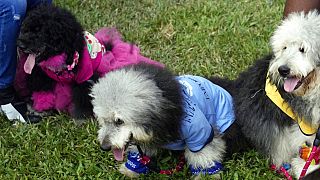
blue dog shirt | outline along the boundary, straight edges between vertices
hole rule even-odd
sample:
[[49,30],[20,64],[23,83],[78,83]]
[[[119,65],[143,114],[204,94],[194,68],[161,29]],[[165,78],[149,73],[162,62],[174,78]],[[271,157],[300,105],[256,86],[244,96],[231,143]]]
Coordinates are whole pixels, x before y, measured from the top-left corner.
[[226,90],[204,78],[197,76],[185,75],[175,77],[181,85],[182,96],[184,103],[184,112],[181,129],[181,139],[164,146],[164,148],[175,150],[184,150],[186,147],[194,152],[201,150],[205,145],[211,141],[214,135],[214,130],[219,131],[216,133],[222,134],[235,120],[232,97]]

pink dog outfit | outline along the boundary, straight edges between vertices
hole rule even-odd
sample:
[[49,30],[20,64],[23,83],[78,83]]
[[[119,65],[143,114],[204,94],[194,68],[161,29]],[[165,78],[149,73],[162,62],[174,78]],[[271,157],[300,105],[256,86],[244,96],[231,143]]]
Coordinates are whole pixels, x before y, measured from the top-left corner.
[[[98,74],[100,77],[112,70],[120,68],[129,65],[143,62],[163,67],[163,64],[152,60],[141,55],[138,47],[136,46],[122,41],[121,37],[117,30],[112,28],[101,28],[94,36],[87,32],[84,32],[84,38],[86,43],[80,60],[78,52],[74,52],[73,63],[67,66],[65,62],[67,57],[65,53],[60,54],[49,58],[45,61],[41,61],[38,65],[49,77],[56,81],[54,89],[50,91],[30,92],[27,86],[27,75],[32,73],[32,69],[35,65],[35,55],[30,54],[30,55],[23,54],[20,56],[15,83],[15,87],[20,96],[25,97],[31,97],[33,102],[33,108],[37,111],[56,110],[72,113],[72,84],[79,84],[89,80],[94,73]],[[103,44],[108,42],[112,45],[112,49],[107,51]],[[76,67],[76,72],[72,71]]]

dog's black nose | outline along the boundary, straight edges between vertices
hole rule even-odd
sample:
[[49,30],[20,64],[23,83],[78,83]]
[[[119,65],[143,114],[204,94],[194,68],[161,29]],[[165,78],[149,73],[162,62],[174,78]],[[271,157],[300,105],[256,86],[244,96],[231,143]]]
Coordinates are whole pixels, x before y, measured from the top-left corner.
[[278,71],[282,77],[287,77],[290,73],[290,69],[287,65],[283,65],[279,67],[278,70]]
[[101,146],[100,144],[100,149],[104,151],[108,151],[111,150],[111,146],[107,144],[102,144]]
[[18,47],[22,49],[25,49],[26,47],[25,43],[23,43],[23,41],[19,39],[18,38],[17,42],[16,42]]

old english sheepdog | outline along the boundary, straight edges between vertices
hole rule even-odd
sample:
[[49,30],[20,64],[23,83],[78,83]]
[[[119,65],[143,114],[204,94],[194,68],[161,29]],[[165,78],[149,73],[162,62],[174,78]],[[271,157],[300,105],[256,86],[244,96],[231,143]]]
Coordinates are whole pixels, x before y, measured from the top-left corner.
[[[320,16],[316,10],[308,13],[295,13],[288,16],[276,30],[271,38],[271,45],[273,54],[258,61],[246,71],[241,73],[237,79],[233,81],[214,78],[211,80],[228,90],[234,98],[236,113],[236,124],[241,127],[241,131],[251,143],[261,152],[267,155],[276,167],[280,167],[287,163],[291,163],[293,174],[298,178],[305,162],[301,154],[301,150],[312,145],[315,135],[320,123],[320,73],[319,69],[320,65]],[[309,168],[309,172],[318,167],[316,165]]]
[[[101,144],[101,148],[107,150],[112,149],[115,159],[121,162],[124,158],[124,153],[128,151],[127,160],[120,168],[120,172],[130,177],[135,177],[141,173],[146,173],[152,170],[149,165],[142,162],[146,155],[149,157],[155,157],[159,148],[184,151],[184,155],[191,171],[193,175],[207,174],[219,176],[218,172],[222,169],[222,162],[226,149],[226,139],[230,138],[233,132],[234,112],[232,98],[228,92],[222,88],[201,77],[189,75],[179,76],[175,76],[169,71],[165,69],[151,65],[139,64],[116,70],[109,73],[98,81],[92,88],[92,92],[94,112],[98,120],[100,127],[98,134],[98,139]],[[138,148],[143,149],[137,152],[136,147],[132,148],[131,144],[135,144]]]

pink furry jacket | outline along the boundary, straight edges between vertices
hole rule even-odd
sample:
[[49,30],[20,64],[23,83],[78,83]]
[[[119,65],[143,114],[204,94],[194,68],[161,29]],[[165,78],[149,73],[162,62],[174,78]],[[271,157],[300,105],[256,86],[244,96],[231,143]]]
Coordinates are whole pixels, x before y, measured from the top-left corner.
[[[84,49],[81,60],[79,60],[79,54],[75,51],[73,64],[68,66],[65,64],[66,54],[63,53],[50,58],[38,64],[46,74],[57,82],[53,90],[50,91],[30,92],[27,86],[27,73],[29,57],[26,55],[21,55],[17,71],[15,83],[15,87],[19,95],[23,97],[31,97],[33,102],[33,107],[36,111],[57,110],[71,113],[73,108],[72,101],[72,83],[82,83],[90,79],[93,74],[96,73],[102,76],[108,72],[124,66],[141,62],[144,62],[157,65],[163,67],[163,64],[142,56],[139,51],[138,47],[122,41],[120,34],[118,33],[116,29],[102,28],[94,36],[86,32],[84,34],[87,46],[84,47]],[[103,45],[103,42],[111,42],[113,47],[111,51],[106,51]],[[74,74],[72,70],[76,65],[78,70]]]

